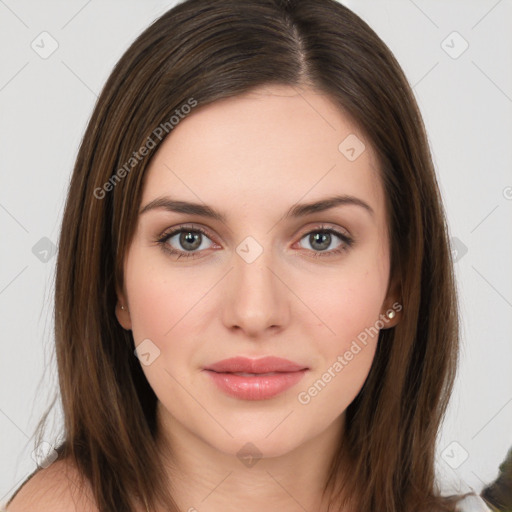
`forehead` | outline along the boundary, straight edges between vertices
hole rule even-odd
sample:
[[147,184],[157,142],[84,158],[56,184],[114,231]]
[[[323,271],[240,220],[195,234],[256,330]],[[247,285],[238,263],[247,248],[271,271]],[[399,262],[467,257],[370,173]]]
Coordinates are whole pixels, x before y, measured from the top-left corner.
[[143,196],[143,203],[168,193],[190,201],[203,201],[224,210],[236,205],[248,211],[254,205],[259,205],[259,212],[279,207],[284,202],[289,205],[302,199],[309,202],[334,193],[354,195],[372,204],[377,211],[383,208],[384,198],[378,170],[378,163],[370,143],[360,131],[326,94],[314,90],[295,87],[273,85],[259,88],[245,94],[197,107],[174,128],[161,145],[146,171]]

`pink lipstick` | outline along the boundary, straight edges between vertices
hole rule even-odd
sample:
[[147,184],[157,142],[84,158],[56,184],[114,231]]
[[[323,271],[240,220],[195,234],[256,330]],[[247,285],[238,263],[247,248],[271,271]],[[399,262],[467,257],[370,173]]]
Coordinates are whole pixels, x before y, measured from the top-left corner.
[[246,400],[262,400],[271,398],[287,390],[299,382],[307,371],[308,367],[285,359],[270,356],[258,359],[252,359],[244,357],[236,357],[220,361],[203,368],[220,390],[233,397]]

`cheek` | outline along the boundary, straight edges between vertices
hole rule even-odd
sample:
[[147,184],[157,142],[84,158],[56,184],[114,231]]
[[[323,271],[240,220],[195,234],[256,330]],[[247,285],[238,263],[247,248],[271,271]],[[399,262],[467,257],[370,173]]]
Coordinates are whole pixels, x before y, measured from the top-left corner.
[[[208,302],[207,296],[215,279],[207,272],[188,267],[186,271],[180,270],[176,264],[168,261],[155,251],[150,251],[145,247],[134,244],[127,258],[125,270],[125,285],[129,301],[133,339],[136,346],[148,339],[153,343],[149,345],[158,356],[150,365],[143,365],[142,368],[151,386],[156,390],[167,389],[172,380],[170,374],[183,383],[190,380],[190,369],[197,367],[194,357],[198,358],[198,345],[194,342],[204,311],[204,304]],[[219,304],[215,304],[211,307],[218,311]]]
[[337,351],[346,349],[355,338],[366,329],[382,323],[377,323],[386,294],[388,278],[388,270],[386,262],[380,251],[362,254],[347,260],[340,268],[311,278],[303,282],[302,296],[304,300],[318,316],[312,327],[316,329],[322,327],[320,342],[326,352],[331,354]]
[[145,338],[154,339],[157,344],[163,342],[172,336],[176,330],[186,324],[192,318],[187,315],[201,297],[207,291],[200,278],[196,279],[189,273],[179,272],[156,251],[134,244],[127,259],[125,270],[126,288],[129,299],[133,336],[136,344]]
[[165,282],[150,273],[143,275],[132,275],[132,281],[127,283],[127,288],[130,299],[130,306],[133,336],[136,344],[146,338],[157,340],[165,338],[165,334],[169,331],[178,320],[177,316],[181,309],[176,292]]
[[[175,383],[173,377],[180,382],[185,382],[187,378],[186,372],[188,360],[193,348],[187,344],[187,337],[191,336],[190,322],[194,315],[188,314],[199,299],[201,290],[180,279],[180,272],[169,273],[169,266],[163,265],[159,258],[140,248],[135,246],[127,259],[125,285],[129,301],[133,337],[135,346],[145,342],[144,347],[148,347],[151,359],[148,364],[144,364],[141,358],[142,369],[149,383],[161,401],[165,401],[166,395]],[[172,393],[173,401],[169,406],[186,407],[186,401],[180,393]],[[172,342],[178,340],[179,344]]]
[[301,387],[298,402],[326,422],[331,421],[351,403],[362,387],[367,377],[374,358],[379,332],[383,325],[380,316],[388,281],[388,269],[384,251],[377,250],[359,254],[357,258],[347,259],[346,264],[330,274],[305,282],[302,295],[321,320],[315,317],[315,321],[305,327],[307,331],[306,336],[314,342],[317,357],[310,377]]

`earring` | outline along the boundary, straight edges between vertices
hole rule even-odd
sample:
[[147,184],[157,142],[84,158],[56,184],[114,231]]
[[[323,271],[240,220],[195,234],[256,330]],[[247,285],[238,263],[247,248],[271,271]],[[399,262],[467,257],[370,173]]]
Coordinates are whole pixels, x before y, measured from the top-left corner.
[[121,310],[126,310],[124,306],[122,305],[120,306]]
[[388,312],[387,311],[386,317],[387,315],[388,319],[390,319],[394,318],[396,313],[394,313],[396,312],[392,310]]

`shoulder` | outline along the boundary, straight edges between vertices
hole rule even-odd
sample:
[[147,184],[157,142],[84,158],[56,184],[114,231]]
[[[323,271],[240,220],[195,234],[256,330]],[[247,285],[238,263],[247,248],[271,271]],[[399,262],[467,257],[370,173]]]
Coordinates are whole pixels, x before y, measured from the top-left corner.
[[89,484],[83,485],[78,470],[68,460],[57,460],[47,468],[35,470],[21,486],[7,504],[4,512],[31,512],[36,510],[40,512],[98,512]]

